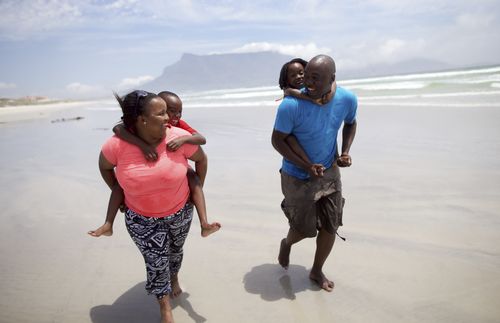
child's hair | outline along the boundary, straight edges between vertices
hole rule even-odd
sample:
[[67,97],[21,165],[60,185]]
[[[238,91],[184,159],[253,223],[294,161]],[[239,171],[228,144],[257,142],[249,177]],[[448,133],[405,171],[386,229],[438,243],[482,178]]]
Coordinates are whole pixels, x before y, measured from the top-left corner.
[[279,79],[279,85],[281,89],[285,89],[285,88],[289,87],[289,85],[287,81],[288,77],[288,67],[290,64],[297,63],[301,64],[304,68],[304,70],[308,62],[300,58],[295,58],[290,61],[284,64],[281,69]]
[[180,100],[179,96],[176,94],[172,92],[168,91],[163,91],[159,93],[158,92],[158,96],[160,96],[162,98],[166,97],[170,97],[171,96],[176,98]]
[[127,94],[121,98],[115,91],[113,93],[121,108],[123,114],[121,118],[126,129],[136,132],[135,124],[139,116],[143,114],[147,105],[153,99],[158,96],[153,93],[140,90],[136,90]]

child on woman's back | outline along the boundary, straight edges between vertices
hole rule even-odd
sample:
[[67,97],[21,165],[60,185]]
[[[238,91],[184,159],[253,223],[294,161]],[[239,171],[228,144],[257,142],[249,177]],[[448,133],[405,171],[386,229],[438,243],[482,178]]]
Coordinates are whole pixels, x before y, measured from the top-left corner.
[[[167,104],[167,113],[169,117],[169,124],[183,129],[190,133],[189,135],[178,137],[172,140],[167,143],[167,150],[174,151],[180,148],[183,144],[187,143],[197,145],[202,145],[206,143],[206,138],[192,128],[185,122],[181,120],[182,112],[182,102],[176,94],[168,91],[163,91],[158,94]],[[201,235],[205,237],[219,230],[221,226],[218,222],[208,223],[206,211],[206,207],[204,195],[202,188],[204,183],[206,172],[203,174],[198,174],[189,166],[187,174],[188,182],[191,194],[191,199],[196,209],[200,221],[201,231]],[[112,188],[112,192],[109,203],[105,224],[96,230],[88,232],[91,235],[97,237],[101,235],[112,235],[112,227],[114,219],[119,208],[123,202],[123,192],[119,184]],[[124,140],[139,147],[142,151],[146,159],[150,161],[155,161],[158,157],[155,149],[127,130],[122,123],[113,128],[114,133]]]

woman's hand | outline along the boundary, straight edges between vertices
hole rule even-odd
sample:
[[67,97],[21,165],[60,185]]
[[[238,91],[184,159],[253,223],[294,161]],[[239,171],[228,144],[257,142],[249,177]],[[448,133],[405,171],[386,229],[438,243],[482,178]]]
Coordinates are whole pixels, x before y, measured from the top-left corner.
[[113,233],[112,223],[106,222],[102,226],[95,230],[92,230],[88,232],[89,235],[94,237],[98,237],[102,235],[107,236],[111,236]]

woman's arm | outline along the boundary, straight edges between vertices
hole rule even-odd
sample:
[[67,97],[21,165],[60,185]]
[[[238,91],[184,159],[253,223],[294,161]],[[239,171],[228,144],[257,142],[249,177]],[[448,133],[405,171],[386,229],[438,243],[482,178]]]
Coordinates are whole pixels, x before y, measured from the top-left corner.
[[154,161],[158,159],[157,153],[154,147],[152,147],[141,139],[128,131],[122,123],[121,123],[113,127],[113,132],[121,139],[129,143],[139,147],[148,161]]
[[99,162],[98,162],[101,175],[103,179],[110,189],[112,190],[115,185],[117,182],[114,171],[115,165],[114,165],[107,160],[104,156],[102,152],[101,152],[99,156]]
[[195,162],[195,171],[200,179],[201,184],[203,187],[206,176],[208,167],[208,160],[207,156],[201,147],[198,147],[198,149],[189,159]]

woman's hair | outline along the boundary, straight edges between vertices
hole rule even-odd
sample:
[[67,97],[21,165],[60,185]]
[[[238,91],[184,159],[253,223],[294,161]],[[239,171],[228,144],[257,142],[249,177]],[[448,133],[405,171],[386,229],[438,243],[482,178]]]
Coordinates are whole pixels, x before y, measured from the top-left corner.
[[121,118],[125,127],[135,133],[136,131],[136,125],[137,118],[145,112],[145,108],[149,103],[153,99],[158,96],[153,93],[140,90],[136,90],[129,93],[124,96],[125,97],[120,97],[115,91],[113,93],[119,104],[122,110],[123,114]]
[[279,79],[279,85],[281,89],[285,89],[285,88],[289,87],[289,85],[287,81],[288,77],[288,67],[290,64],[297,63],[301,64],[304,68],[304,70],[308,62],[300,58],[295,58],[290,61],[284,64],[281,69]]

